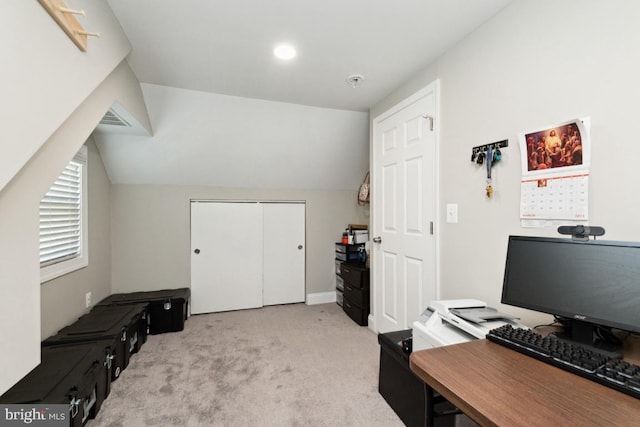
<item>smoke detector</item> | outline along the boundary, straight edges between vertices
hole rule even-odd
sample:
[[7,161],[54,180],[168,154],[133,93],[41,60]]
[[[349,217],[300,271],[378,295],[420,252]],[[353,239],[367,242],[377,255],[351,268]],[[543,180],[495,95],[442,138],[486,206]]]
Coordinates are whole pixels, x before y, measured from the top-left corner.
[[352,74],[354,75],[351,75],[346,78],[346,82],[352,86],[352,88],[356,88],[364,79],[365,78],[361,75],[357,74]]

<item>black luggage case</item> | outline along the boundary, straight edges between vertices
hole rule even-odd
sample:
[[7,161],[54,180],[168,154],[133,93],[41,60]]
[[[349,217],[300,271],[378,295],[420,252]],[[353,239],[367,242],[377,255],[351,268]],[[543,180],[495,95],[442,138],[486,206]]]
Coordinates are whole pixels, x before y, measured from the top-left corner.
[[62,351],[65,349],[70,349],[76,351],[81,351],[88,346],[95,346],[95,354],[92,356],[97,360],[101,361],[104,368],[103,372],[99,377],[97,382],[99,386],[98,391],[98,396],[103,396],[103,399],[99,400],[98,405],[98,410],[103,400],[109,396],[111,389],[111,384],[113,365],[113,361],[115,357],[115,348],[114,341],[110,339],[101,339],[99,340],[83,342],[73,342],[47,346],[42,345],[41,352],[43,355],[47,352],[54,351]]
[[22,379],[0,397],[0,404],[63,404],[69,406],[68,420],[69,426],[76,427],[82,426],[90,418],[95,418],[110,389],[110,380],[111,372],[109,343],[104,341],[91,342],[41,348],[41,363]]
[[149,333],[154,334],[182,331],[184,328],[184,324],[188,316],[188,306],[190,295],[190,288],[180,288],[178,289],[167,289],[163,290],[114,294],[99,302],[96,306],[106,306],[113,305],[117,306],[134,304],[139,303],[149,303],[150,322]]
[[128,365],[131,354],[137,352],[146,340],[147,328],[147,304],[135,304],[137,305],[96,307],[90,312],[82,316],[74,323],[62,329],[55,335],[43,341],[42,346],[51,346],[71,343],[86,342],[98,340],[110,340],[112,349],[114,349],[111,379],[115,380]]

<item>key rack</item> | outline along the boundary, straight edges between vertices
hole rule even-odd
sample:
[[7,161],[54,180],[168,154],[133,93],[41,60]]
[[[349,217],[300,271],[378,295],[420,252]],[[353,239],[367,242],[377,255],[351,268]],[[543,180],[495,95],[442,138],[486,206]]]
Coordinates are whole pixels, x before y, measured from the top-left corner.
[[494,164],[502,159],[502,155],[500,148],[508,147],[508,140],[502,140],[489,144],[473,147],[472,150],[471,161],[478,165],[482,165],[486,163],[486,182],[487,184],[485,189],[487,198],[491,198],[493,196],[494,190],[492,186],[492,181],[491,170]]
[[497,149],[499,151],[500,148],[508,147],[508,139],[506,140],[498,141],[493,143],[472,147],[472,151],[471,162],[476,161],[479,154],[487,155],[485,154],[490,147],[494,153]]
[[73,15],[81,15],[85,16],[85,12],[82,10],[77,10],[69,9],[63,0],[38,0],[43,7],[52,17],[80,50],[86,53],[87,47],[87,40],[88,36],[100,37],[99,33],[85,31],[83,27]]

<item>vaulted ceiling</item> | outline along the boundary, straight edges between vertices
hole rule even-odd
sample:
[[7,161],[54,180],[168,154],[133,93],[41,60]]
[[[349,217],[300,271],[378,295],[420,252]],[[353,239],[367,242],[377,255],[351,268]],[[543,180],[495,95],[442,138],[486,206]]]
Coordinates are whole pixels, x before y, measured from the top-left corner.
[[[365,111],[505,6],[512,0],[237,0],[230,1],[211,0],[107,0],[134,48],[127,60],[141,82],[228,95],[271,100],[330,108]],[[274,45],[286,41],[294,46],[299,54],[293,60],[284,62],[275,58],[272,53]],[[356,74],[364,78],[355,90],[346,81],[347,77]]]
[[[201,0],[107,0],[133,48],[127,61],[141,83],[154,132],[153,137],[96,132],[96,140],[112,182],[129,184],[173,184],[263,188],[356,189],[369,165],[369,109],[508,4],[512,0],[268,0],[205,1]],[[273,48],[283,41],[295,47],[298,56],[287,61],[275,58]],[[353,75],[360,76],[355,87],[346,80]]]

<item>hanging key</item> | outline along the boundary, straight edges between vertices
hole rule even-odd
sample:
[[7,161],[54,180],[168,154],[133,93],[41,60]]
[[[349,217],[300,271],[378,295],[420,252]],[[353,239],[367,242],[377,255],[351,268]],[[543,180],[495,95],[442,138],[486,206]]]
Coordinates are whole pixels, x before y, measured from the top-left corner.
[[486,162],[487,172],[487,176],[486,197],[491,198],[493,194],[493,189],[491,183],[491,170],[493,163],[494,159],[493,158],[494,152],[493,154],[492,149],[490,145],[488,148],[487,146]]

